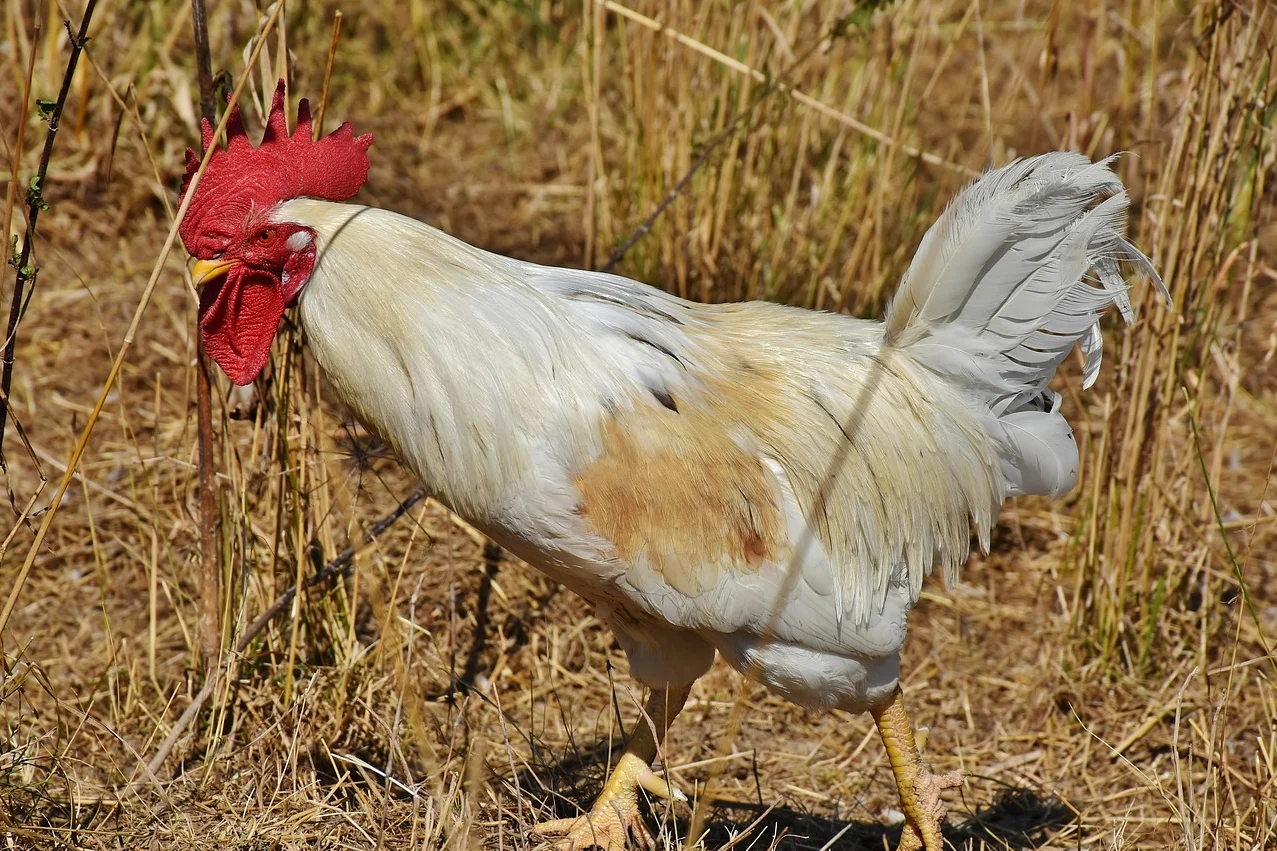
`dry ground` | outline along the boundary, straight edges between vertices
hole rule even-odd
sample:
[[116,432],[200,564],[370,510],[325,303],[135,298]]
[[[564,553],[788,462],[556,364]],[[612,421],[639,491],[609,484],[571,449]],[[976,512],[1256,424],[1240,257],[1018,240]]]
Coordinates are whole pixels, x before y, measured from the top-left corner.
[[[345,11],[327,115],[376,134],[367,201],[419,215],[479,245],[543,262],[600,265],[724,130],[735,131],[619,268],[697,298],[768,297],[874,314],[926,228],[969,170],[1053,147],[1135,152],[1119,166],[1136,199],[1131,230],[1164,271],[1178,303],[1172,312],[1145,300],[1133,331],[1112,327],[1104,379],[1083,397],[1071,364],[1061,384],[1085,454],[1081,488],[1063,502],[1021,501],[1008,507],[990,555],[974,557],[955,590],[932,583],[911,624],[904,684],[934,767],[968,772],[946,835],[955,848],[1277,848],[1277,662],[1264,651],[1277,637],[1277,542],[1272,471],[1277,439],[1277,224],[1274,220],[1274,12],[1263,2],[911,2],[834,25],[854,4],[636,2],[632,7],[672,28],[659,33],[624,10],[575,2],[361,2]],[[599,788],[610,737],[635,717],[638,696],[614,641],[575,597],[492,551],[438,505],[422,504],[360,554],[346,583],[315,589],[256,638],[153,776],[144,769],[204,681],[197,659],[198,562],[193,301],[171,256],[79,468],[0,638],[0,844],[7,848],[215,848],[532,847],[524,827],[539,817],[574,813]],[[8,597],[76,439],[84,428],[168,229],[185,146],[197,137],[189,6],[179,0],[101,2],[51,163],[35,258],[40,277],[20,330],[6,450],[13,517],[37,496],[2,552],[0,594]],[[215,389],[227,645],[284,589],[352,541],[414,488],[413,482],[331,399],[292,331],[249,410]],[[810,714],[783,703],[719,665],[698,684],[667,745],[666,765],[701,806],[653,809],[670,848],[705,820],[704,848],[882,848],[899,837],[891,775],[868,718]],[[69,51],[59,3],[5,2],[0,133],[12,153],[29,53],[35,49],[34,97],[53,98]],[[291,3],[284,16],[295,91],[319,97],[335,3]],[[213,5],[213,63],[238,78],[264,15],[244,0]],[[22,188],[37,165],[45,127],[32,107],[22,159]],[[781,76],[783,87],[752,79],[732,62]],[[282,63],[276,32],[263,53]]]

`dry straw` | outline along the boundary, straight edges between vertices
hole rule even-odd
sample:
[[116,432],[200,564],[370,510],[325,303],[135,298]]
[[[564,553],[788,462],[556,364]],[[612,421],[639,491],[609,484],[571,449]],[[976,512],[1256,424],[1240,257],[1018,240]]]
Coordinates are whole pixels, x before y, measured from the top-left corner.
[[[1277,259],[1275,14],[1265,3],[897,1],[866,17],[856,38],[830,36],[859,5],[591,0],[571,4],[409,0],[346,9],[341,24],[312,8],[213,3],[207,20],[213,70],[230,72],[235,97],[260,106],[282,70],[298,95],[324,92],[324,112],[376,134],[374,173],[363,200],[421,216],[477,244],[542,262],[599,264],[660,207],[618,268],[695,299],[765,298],[876,315],[925,229],[970,172],[1039,150],[1131,151],[1118,165],[1136,200],[1129,228],[1174,287],[1175,312],[1145,304],[1133,329],[1113,326],[1100,385],[1081,395],[1071,363],[1059,384],[1083,454],[1082,486],[1063,502],[1020,501],[1007,508],[990,556],[974,560],[952,594],[930,584],[911,623],[904,678],[934,768],[969,772],[948,835],[955,847],[1264,848],[1277,843],[1277,692],[1271,655],[1277,580],[1273,422],[1277,417]],[[198,138],[191,4],[162,0],[148,4],[100,3],[50,164],[33,257],[41,269],[16,352],[10,418],[30,453],[7,459],[15,520],[2,551],[0,631],[0,832],[16,847],[532,847],[526,824],[586,805],[642,699],[611,636],[571,594],[486,549],[474,529],[416,493],[415,484],[333,399],[291,324],[253,398],[213,381],[220,637],[228,650],[212,677],[199,673],[196,374],[191,290],[171,257],[183,149]],[[890,775],[868,719],[804,714],[718,666],[696,688],[665,749],[665,767],[696,805],[654,812],[664,848],[879,848],[898,837]],[[0,131],[23,179],[35,174],[43,125],[25,104],[61,90],[77,7],[5,3]],[[25,234],[19,182],[10,182],[14,230]],[[61,476],[52,500],[42,490],[43,468]],[[403,500],[402,521],[378,525]]]

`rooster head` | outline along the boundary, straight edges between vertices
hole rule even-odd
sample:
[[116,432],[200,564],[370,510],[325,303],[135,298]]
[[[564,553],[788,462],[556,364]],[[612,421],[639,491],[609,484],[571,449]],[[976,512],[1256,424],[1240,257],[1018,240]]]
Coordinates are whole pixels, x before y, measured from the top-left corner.
[[[318,141],[312,140],[312,124],[307,100],[300,101],[294,134],[288,135],[285,111],[285,82],[279,81],[261,143],[255,147],[247,138],[238,107],[233,108],[226,124],[227,148],[215,150],[197,185],[179,233],[194,262],[191,273],[200,292],[199,327],[205,350],[237,385],[250,384],[264,368],[284,310],[295,301],[318,259],[314,232],[303,224],[275,221],[275,207],[299,196],[342,202],[354,196],[366,181],[370,165],[367,154],[372,135],[355,136],[349,122]],[[202,158],[189,148],[182,197],[189,191]],[[206,119],[202,131],[204,148],[214,145],[214,129]]]

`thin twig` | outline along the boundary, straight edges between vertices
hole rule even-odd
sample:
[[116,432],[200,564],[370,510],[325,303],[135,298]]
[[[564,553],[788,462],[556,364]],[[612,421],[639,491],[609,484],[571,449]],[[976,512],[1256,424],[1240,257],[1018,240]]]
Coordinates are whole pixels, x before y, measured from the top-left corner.
[[[237,639],[232,653],[227,654],[178,719],[147,765],[141,777],[135,777],[124,790],[121,797],[127,796],[145,779],[156,781],[161,766],[223,677],[228,673],[235,659],[240,656],[273,619],[288,608],[298,593],[298,585],[293,585],[281,594]],[[426,496],[425,488],[419,486],[393,510],[370,527],[358,545],[350,545],[304,582],[302,588],[310,589],[340,575],[344,576],[352,565],[355,557],[362,549],[370,545],[391,526]]]
[[[37,15],[32,28],[32,44],[25,78],[22,103],[19,113],[15,144],[12,152],[10,178],[7,189],[3,223],[3,236],[5,243],[6,260],[12,254],[9,242],[17,191],[20,180],[21,159],[24,147],[26,125],[28,121],[36,51],[33,46],[39,41],[41,25]],[[0,464],[3,464],[3,454],[0,450]]]
[[1243,602],[1257,629],[1258,640],[1275,673],[1277,673],[1277,658],[1264,635],[1264,624],[1258,613],[1245,578],[1243,568],[1236,555],[1230,538],[1223,526],[1222,514],[1220,510],[1214,484],[1210,476],[1209,470],[1197,426],[1194,401],[1189,394],[1186,386],[1182,390],[1188,409],[1188,418],[1195,451],[1207,490],[1210,506],[1215,520],[1220,530],[1220,535],[1240,590]]
[[[28,67],[24,81],[23,98],[11,161],[10,179],[6,194],[3,231],[6,255],[12,256],[13,252],[10,236],[23,151],[26,125],[28,121],[36,51],[34,45],[38,43],[41,26],[37,16],[32,29],[32,48],[29,54]],[[0,546],[0,559],[2,559],[18,530],[26,524],[33,508],[48,481],[37,458],[33,454],[19,418],[15,415],[14,421],[23,442],[34,461],[40,484],[23,509],[18,508],[17,499],[11,487],[7,488],[9,500],[17,515],[17,519],[12,530]],[[7,473],[8,465],[0,442],[0,470]],[[1,394],[6,411],[9,401],[7,394]]]
[[[20,255],[15,264],[17,269],[7,326],[2,368],[0,368],[0,432],[0,464],[3,464],[3,442],[9,409],[8,400],[11,387],[17,339],[17,327],[29,298],[27,287],[34,291],[37,270],[29,265],[40,211],[47,207],[42,193],[61,118],[78,62],[87,40],[87,33],[97,0],[88,0],[81,22],[78,34],[72,32],[70,21],[65,22],[71,43],[71,51],[58,98],[48,118],[48,131],[36,174],[31,183],[27,198],[28,220]],[[16,166],[12,178],[16,184],[17,172]],[[13,154],[20,157],[20,148]]]
[[[419,486],[391,512],[376,522],[363,537],[359,545],[350,545],[314,574],[305,580],[303,588],[308,590],[346,571],[350,566],[357,552],[375,540],[422,499],[426,496],[425,488]],[[298,585],[293,585],[281,594],[248,628],[236,643],[236,652],[243,652],[249,642],[275,617],[289,605],[298,592]]]
[[[197,351],[196,376],[200,547],[201,551],[199,633],[198,649],[203,664],[210,673],[216,666],[221,652],[220,627],[221,607],[220,603],[221,565],[217,531],[220,517],[216,486],[215,436],[213,432],[210,368],[201,335],[196,333]],[[204,120],[212,124],[216,119],[216,113],[206,11],[204,0],[192,0],[193,26],[201,109]]]
[[[898,148],[909,156],[917,158],[928,164],[970,177],[978,176],[978,172],[903,142],[832,107],[794,88],[785,82],[777,86],[796,101],[827,117],[832,119],[885,146]],[[629,20],[695,51],[736,72],[747,75],[760,82],[769,82],[768,74],[731,57],[656,20],[635,11],[613,0],[594,0],[609,10]],[[892,0],[866,0],[843,21],[856,17],[867,23],[868,15]]]

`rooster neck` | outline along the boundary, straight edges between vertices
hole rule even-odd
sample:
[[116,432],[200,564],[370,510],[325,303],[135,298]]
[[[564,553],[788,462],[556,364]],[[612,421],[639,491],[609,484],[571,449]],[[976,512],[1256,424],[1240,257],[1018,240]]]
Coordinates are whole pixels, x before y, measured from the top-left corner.
[[546,419],[554,416],[543,389],[561,380],[559,363],[570,362],[558,348],[568,344],[536,330],[536,317],[548,311],[532,292],[503,280],[501,270],[475,250],[417,222],[380,210],[309,201],[291,203],[285,213],[303,220],[316,231],[320,246],[319,261],[298,302],[312,352],[341,399],[413,469],[432,493],[459,513],[485,525],[504,522],[512,494],[521,492],[520,483],[537,474]]

